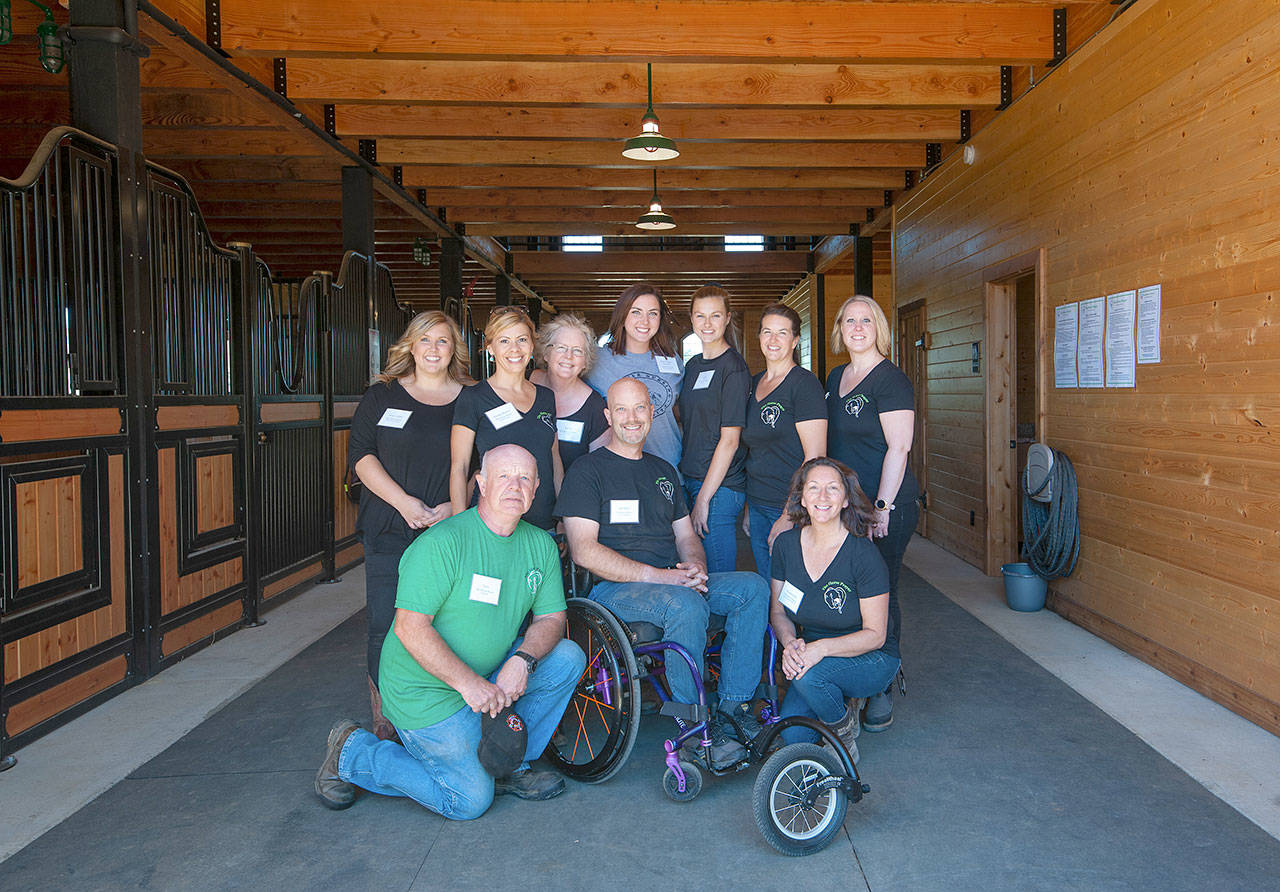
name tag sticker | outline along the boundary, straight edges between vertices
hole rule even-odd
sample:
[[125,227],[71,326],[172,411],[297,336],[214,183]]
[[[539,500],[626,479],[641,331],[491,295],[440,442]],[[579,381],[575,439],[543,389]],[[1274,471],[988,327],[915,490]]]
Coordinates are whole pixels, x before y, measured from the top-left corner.
[[667,374],[679,374],[680,370],[678,360],[674,357],[656,356],[657,367],[660,373]]
[[489,577],[478,574],[473,574],[470,591],[470,600],[492,605],[498,605],[502,580],[498,578]]
[[584,432],[584,422],[559,419],[557,422],[557,436],[560,441],[572,443],[580,443]]
[[378,422],[378,426],[382,426],[400,429],[404,427],[413,413],[409,410],[387,408]]
[[803,592],[799,588],[788,582],[784,582],[779,595],[779,601],[786,609],[790,610],[793,614],[798,613],[800,605],[804,596]]
[[715,370],[706,370],[699,374],[693,386],[693,390],[697,390],[706,389],[711,382],[714,376]]
[[519,421],[522,417],[520,413],[513,404],[506,402],[501,405],[484,413],[495,429],[500,429],[512,423]]
[[639,501],[635,499],[629,500],[610,500],[610,523],[614,524],[633,523],[639,523]]

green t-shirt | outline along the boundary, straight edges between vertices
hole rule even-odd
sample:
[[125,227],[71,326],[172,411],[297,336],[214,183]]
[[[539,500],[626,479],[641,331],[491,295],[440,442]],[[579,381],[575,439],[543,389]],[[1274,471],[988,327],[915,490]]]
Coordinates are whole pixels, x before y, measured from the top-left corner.
[[[522,521],[509,537],[500,536],[489,530],[474,507],[436,525],[409,545],[400,562],[396,607],[434,617],[433,627],[461,660],[484,678],[496,670],[517,636],[520,625],[531,608],[537,617],[566,609],[558,553],[554,540],[544,531]],[[399,728],[420,729],[444,720],[466,704],[461,694],[423,669],[398,639],[394,622],[382,650],[379,681],[384,713]]]

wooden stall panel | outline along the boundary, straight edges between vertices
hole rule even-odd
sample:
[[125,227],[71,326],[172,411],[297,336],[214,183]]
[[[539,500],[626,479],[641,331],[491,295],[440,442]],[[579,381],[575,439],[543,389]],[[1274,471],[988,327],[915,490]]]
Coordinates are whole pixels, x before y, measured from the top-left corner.
[[24,410],[6,409],[0,413],[0,441],[7,443],[43,441],[84,437],[113,436],[123,432],[122,414],[120,410],[112,408],[96,408],[92,409],[42,409]]
[[1210,8],[1139,2],[973,139],[977,160],[971,167],[949,157],[899,208],[895,244],[899,301],[925,299],[928,310],[930,537],[978,566],[986,546],[984,371],[971,370],[972,344],[981,344],[984,365],[998,352],[985,342],[984,273],[1016,257],[1045,248],[1046,343],[1051,344],[1054,306],[1156,283],[1162,286],[1161,363],[1138,366],[1136,388],[1085,390],[1052,387],[1042,394],[1046,440],[1072,458],[1079,480],[1083,551],[1076,574],[1051,586],[1053,608],[1255,721],[1280,734],[1280,659],[1275,645],[1280,617],[1280,538],[1275,519],[1280,513],[1280,338],[1273,286],[1280,278],[1275,209],[1280,200],[1271,145],[1280,102],[1269,63],[1280,51],[1273,4],[1256,0],[1224,0]]
[[344,488],[346,473],[347,452],[350,435],[349,430],[333,430],[333,452],[334,458],[332,480],[334,491],[334,540],[338,542],[355,534],[357,505],[348,498]]
[[196,482],[197,516],[196,533],[203,533],[229,526],[235,523],[235,469],[233,456],[227,453],[210,456],[203,456],[196,459]]
[[162,638],[161,649],[163,656],[168,657],[187,646],[210,636],[239,622],[243,614],[243,605],[238,601],[225,605],[215,610],[164,634]]
[[18,484],[15,488],[17,505],[18,584],[21,589],[83,569],[80,482],[79,476],[65,476]]
[[[243,560],[238,557],[185,574],[179,573],[179,550],[180,546],[176,470],[176,448],[169,447],[158,450],[159,479],[159,501],[161,610],[163,616],[219,593],[243,581]],[[218,493],[229,492],[232,487],[228,484],[217,489]],[[205,461],[215,462],[224,456],[219,455]],[[220,504],[224,496],[218,495],[214,502]],[[214,518],[211,511],[206,517]]]
[[20,702],[10,707],[5,723],[5,733],[10,736],[16,735],[104,690],[123,680],[127,674],[128,662],[126,656],[119,656],[36,695]]

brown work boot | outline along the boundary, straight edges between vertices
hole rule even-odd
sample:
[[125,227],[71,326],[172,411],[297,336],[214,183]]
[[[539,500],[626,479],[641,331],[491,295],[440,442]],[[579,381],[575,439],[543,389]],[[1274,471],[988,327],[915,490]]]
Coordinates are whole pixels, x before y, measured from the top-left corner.
[[837,722],[829,727],[845,747],[854,763],[859,762],[859,753],[856,742],[861,727],[860,712],[862,701],[857,698],[852,698],[848,701],[845,715]]
[[400,744],[397,731],[390,721],[385,718],[382,709],[382,700],[379,691],[372,678],[368,677],[371,702],[371,710],[372,716],[371,731],[381,740],[389,740]]
[[338,774],[339,759],[343,748],[351,734],[361,726],[349,719],[342,719],[334,724],[328,736],[325,758],[315,778],[314,788],[323,805],[334,810],[346,809],[354,803],[356,796],[355,786],[341,779]]

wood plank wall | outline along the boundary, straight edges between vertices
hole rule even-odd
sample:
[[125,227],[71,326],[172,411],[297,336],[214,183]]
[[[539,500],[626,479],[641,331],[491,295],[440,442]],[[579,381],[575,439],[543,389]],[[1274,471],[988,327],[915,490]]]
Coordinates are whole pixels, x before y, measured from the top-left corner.
[[969,168],[954,154],[899,206],[895,243],[899,302],[925,298],[933,346],[928,357],[930,536],[971,563],[981,564],[984,550],[984,383],[970,368],[970,343],[984,339],[984,271],[1043,247],[1046,251],[1043,361],[1051,362],[1053,306],[1158,282],[1163,286],[1162,363],[1138,366],[1135,390],[1054,390],[1051,372],[1044,405],[1047,441],[1073,459],[1079,479],[1083,541],[1079,569],[1050,589],[1053,608],[1280,734],[1280,539],[1275,518],[1280,517],[1280,345],[1275,283],[1280,282],[1275,135],[1280,108],[1274,60],[1280,56],[1280,18],[1269,0],[1221,0],[1215,4],[1141,0],[973,139],[978,161]]

